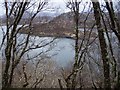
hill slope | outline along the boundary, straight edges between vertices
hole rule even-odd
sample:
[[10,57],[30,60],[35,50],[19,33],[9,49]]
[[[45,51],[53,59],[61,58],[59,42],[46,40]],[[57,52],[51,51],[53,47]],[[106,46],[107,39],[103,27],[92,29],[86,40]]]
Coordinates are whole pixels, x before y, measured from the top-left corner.
[[[31,34],[39,36],[48,36],[63,37],[74,37],[74,22],[73,15],[74,17],[73,13],[69,12],[68,13],[64,13],[54,18],[48,22],[46,23],[39,23],[33,24],[33,31],[32,29]],[[85,24],[87,28],[89,28],[95,23],[90,23],[93,22],[94,22],[93,15],[91,14],[87,17],[87,15],[88,14],[80,14],[79,27],[79,28],[83,28]],[[25,31],[21,31],[21,33],[28,33],[28,30],[23,30]],[[80,34],[81,37],[83,33],[80,31],[81,36]],[[87,20],[86,20],[86,16],[87,18]],[[84,22],[85,20],[87,21],[85,22]]]

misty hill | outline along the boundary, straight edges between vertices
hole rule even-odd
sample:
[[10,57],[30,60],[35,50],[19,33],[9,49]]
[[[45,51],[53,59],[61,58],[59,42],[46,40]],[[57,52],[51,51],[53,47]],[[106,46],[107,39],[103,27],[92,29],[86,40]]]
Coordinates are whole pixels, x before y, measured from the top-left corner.
[[[33,26],[33,30],[31,32],[32,35],[43,36],[49,36],[64,37],[72,37],[76,36],[74,34],[74,21],[73,16],[75,15],[71,12],[67,12],[69,13],[64,13],[56,17],[45,23],[40,22],[38,23],[34,23]],[[91,26],[95,23],[90,23],[93,22],[94,22],[93,14],[90,14],[88,17],[86,13],[82,14],[80,14],[79,27],[79,28],[83,28],[85,24],[86,26],[86,28],[91,28]],[[27,30],[21,31],[21,33],[28,33],[28,28]],[[81,31],[80,30],[81,37],[83,36],[83,32]],[[93,37],[95,34],[94,32]],[[86,19],[87,16],[87,21]],[[88,33],[87,31],[86,33]],[[87,22],[84,22],[85,21]]]
[[[51,20],[55,17],[59,15],[59,13],[51,12],[41,12],[34,18],[33,23],[34,23],[42,22],[43,23],[47,22]],[[22,19],[21,19],[19,24],[22,24],[24,22],[29,23],[31,15],[35,14],[33,13],[31,13],[26,11],[26,13],[25,11],[22,17]],[[0,15],[0,20],[1,24],[5,25],[6,21],[6,15],[2,15],[1,17]],[[14,17],[10,17],[10,21],[8,22],[13,23]]]

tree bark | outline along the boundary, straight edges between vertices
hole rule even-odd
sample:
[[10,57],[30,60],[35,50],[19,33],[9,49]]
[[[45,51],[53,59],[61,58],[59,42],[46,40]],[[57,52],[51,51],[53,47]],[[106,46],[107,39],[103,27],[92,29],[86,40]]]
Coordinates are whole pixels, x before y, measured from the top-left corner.
[[120,43],[120,25],[118,20],[116,16],[115,15],[113,7],[113,5],[112,0],[109,4],[108,0],[105,0],[107,10],[108,10],[109,15],[111,23],[111,27],[113,31],[117,37]]
[[104,75],[104,88],[107,90],[111,88],[110,77],[110,72],[109,59],[107,49],[107,45],[105,39],[104,34],[103,30],[104,31],[102,27],[101,20],[100,9],[100,5],[98,1],[96,2],[93,1],[95,0],[91,0],[94,2],[92,2],[94,10],[94,15],[96,22],[96,24],[98,32],[98,36],[100,44],[101,52],[102,59],[104,72],[103,71]]

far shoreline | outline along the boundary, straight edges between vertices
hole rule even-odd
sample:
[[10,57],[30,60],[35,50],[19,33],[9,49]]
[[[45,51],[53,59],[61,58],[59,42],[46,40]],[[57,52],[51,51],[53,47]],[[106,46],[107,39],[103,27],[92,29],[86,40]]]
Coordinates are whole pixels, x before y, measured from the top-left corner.
[[[75,38],[70,36],[60,35],[40,35],[30,34],[30,36],[34,36],[43,37],[51,37],[60,38],[64,38],[68,39],[75,40]],[[26,34],[28,33],[18,32],[21,34]]]

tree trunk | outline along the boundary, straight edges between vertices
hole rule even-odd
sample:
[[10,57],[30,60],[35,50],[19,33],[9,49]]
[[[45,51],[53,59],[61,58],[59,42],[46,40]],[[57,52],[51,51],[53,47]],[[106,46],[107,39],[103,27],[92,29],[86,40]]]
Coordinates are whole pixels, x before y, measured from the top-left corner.
[[117,17],[116,17],[114,12],[112,0],[109,4],[108,0],[105,0],[106,4],[106,7],[108,11],[111,23],[111,27],[113,31],[117,37],[120,43],[120,25],[118,19],[117,21]]
[[94,14],[94,15],[96,22],[98,32],[98,36],[100,44],[101,52],[102,59],[104,72],[103,71],[104,75],[104,88],[107,90],[111,88],[110,77],[110,72],[109,59],[107,50],[107,46],[104,35],[103,29],[101,23],[100,7],[100,5],[98,1],[96,2],[93,1],[95,0],[93,0],[92,4],[93,2]]

